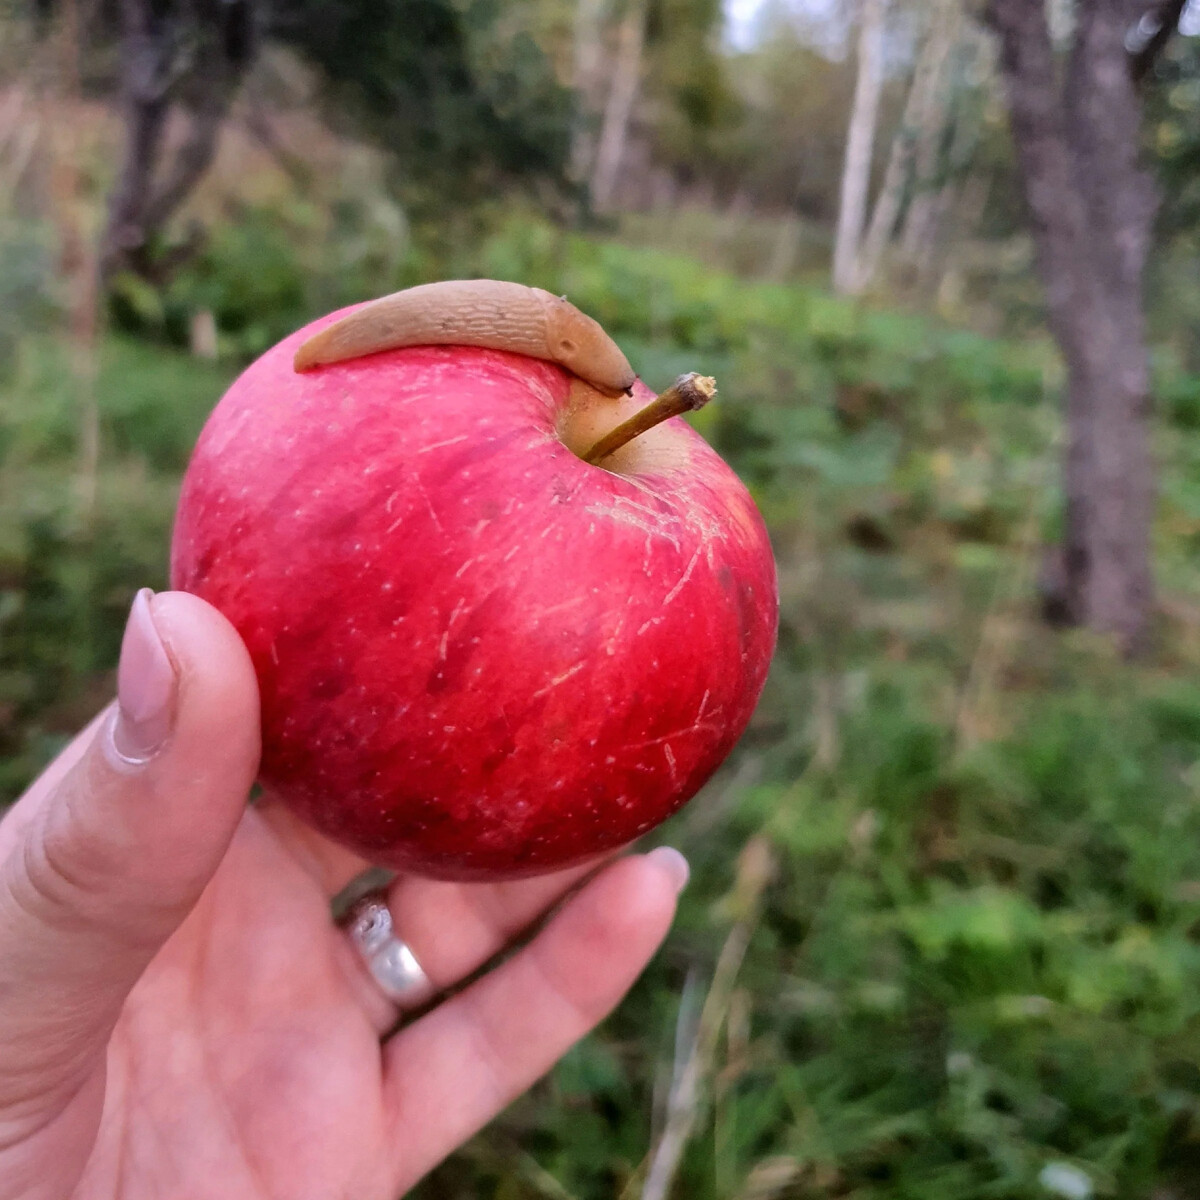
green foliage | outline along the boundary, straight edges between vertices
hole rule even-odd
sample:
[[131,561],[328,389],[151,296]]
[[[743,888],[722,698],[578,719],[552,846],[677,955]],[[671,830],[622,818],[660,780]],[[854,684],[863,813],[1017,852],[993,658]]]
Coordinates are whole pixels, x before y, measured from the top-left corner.
[[22,339],[9,377],[0,386],[0,797],[10,799],[48,758],[106,701],[125,616],[138,586],[165,587],[167,544],[179,480],[207,412],[229,379],[228,371],[187,360],[178,354],[115,339],[104,344],[94,387],[105,451],[95,484],[95,506],[79,498],[93,486],[80,469],[76,449],[82,406],[80,382],[73,377],[63,345],[46,336]]
[[[130,295],[141,328],[170,343],[197,306],[215,312],[228,361],[205,366],[166,346],[113,337],[104,344],[96,386],[104,447],[92,511],[83,502],[77,455],[80,392],[59,342],[24,336],[0,391],[0,784],[9,796],[107,696],[124,614],[134,587],[162,583],[176,482],[203,417],[239,360],[322,309],[425,277],[477,274],[519,279],[567,294],[614,333],[651,385],[691,368],[717,374],[721,397],[695,419],[752,486],[770,524],[779,560],[783,613],[779,655],[756,719],[727,770],[663,833],[692,859],[694,876],[668,946],[601,1034],[579,1046],[537,1091],[419,1187],[417,1197],[635,1196],[679,1052],[731,927],[750,935],[672,1195],[700,1200],[847,1197],[863,1200],[1036,1200],[1062,1171],[1080,1171],[1097,1196],[1144,1197],[1197,1191],[1193,1147],[1200,1132],[1200,702],[1196,616],[1164,618],[1159,657],[1139,667],[1123,665],[1087,636],[1049,634],[1033,617],[1035,545],[1052,528],[1058,367],[1042,342],[1001,342],[795,286],[748,283],[678,257],[580,237],[517,215],[441,260],[419,243],[390,260],[374,219],[350,205],[326,239],[317,214],[244,214],[155,306]],[[1200,509],[1197,382],[1165,354],[1159,363],[1160,565],[1168,602],[1197,589]],[[758,907],[746,904],[737,848],[758,837],[769,846],[775,869]]]
[[[368,138],[391,156],[393,189],[411,205],[440,213],[485,199],[500,183],[534,182],[564,186],[572,100],[525,22],[512,22],[501,0],[244,0],[225,14],[185,0],[167,0],[155,6],[154,33],[178,59],[163,86],[175,102],[194,107],[212,78],[187,78],[195,60],[222,63],[240,75],[264,47],[291,49],[315,70],[330,122],[357,138]],[[86,86],[92,92],[119,95],[129,84],[120,80],[122,19],[118,5],[100,4],[84,16]],[[66,7],[60,0],[43,0],[0,12],[0,30],[13,46],[12,66],[21,46],[35,45],[55,27],[54,18]],[[208,42],[222,46],[218,56],[201,53]]]
[[562,177],[570,112],[570,96],[557,82],[543,53],[527,32],[505,26],[500,0],[390,0],[385,4],[293,0],[274,15],[273,33],[320,68],[331,85],[340,113],[350,114],[398,159],[397,183],[403,193],[443,211],[447,205],[481,197],[499,178]]
[[715,155],[740,126],[742,104],[734,89],[734,79],[728,59],[720,52],[719,37],[723,9],[718,0],[657,0],[647,6],[647,88],[657,105],[654,135],[658,156],[683,174],[707,176]]
[[190,321],[196,312],[211,312],[217,328],[219,355],[235,362],[247,362],[314,316],[405,285],[402,265],[409,247],[408,225],[398,206],[369,191],[337,200],[328,207],[296,205],[285,213],[250,207],[238,213],[238,221],[218,225],[195,260],[160,289],[128,273],[114,280],[110,302],[114,321],[121,330],[179,347],[188,346]]
[[0,377],[6,374],[14,359],[20,338],[50,314],[51,276],[53,264],[52,242],[46,227],[42,224],[0,215]]

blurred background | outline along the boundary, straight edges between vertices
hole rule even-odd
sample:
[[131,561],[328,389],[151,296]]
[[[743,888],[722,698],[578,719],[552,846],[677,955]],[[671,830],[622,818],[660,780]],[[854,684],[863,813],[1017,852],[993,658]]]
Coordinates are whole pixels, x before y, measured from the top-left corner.
[[240,367],[309,317],[425,280],[476,275],[514,279],[565,294],[612,332],[652,387],[694,368],[719,377],[721,396],[695,420],[756,493],[779,554],[783,606],[779,655],[754,723],[719,778],[662,833],[692,858],[694,877],[670,943],[620,1011],[529,1097],[419,1187],[417,1197],[509,1200],[1128,1197],[1179,1200],[1200,1194],[1200,4],[1172,0],[543,0],[10,0],[0,7],[0,800],[9,800],[111,694],[120,633],[135,588],[162,585],[180,472],[207,413]]

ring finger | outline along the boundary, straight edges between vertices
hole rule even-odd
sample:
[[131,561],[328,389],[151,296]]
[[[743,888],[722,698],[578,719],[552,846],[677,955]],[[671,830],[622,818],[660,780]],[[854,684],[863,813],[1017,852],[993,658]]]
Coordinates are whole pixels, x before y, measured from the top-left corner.
[[[495,957],[548,912],[568,891],[599,864],[593,862],[542,877],[491,884],[453,883],[405,875],[394,880],[387,891],[387,904],[392,917],[393,935],[406,948],[430,982],[426,993],[439,993],[454,988]],[[382,994],[364,957],[356,954],[358,970],[383,1004],[371,1003],[372,1015],[381,1036],[396,1025],[397,1007]]]

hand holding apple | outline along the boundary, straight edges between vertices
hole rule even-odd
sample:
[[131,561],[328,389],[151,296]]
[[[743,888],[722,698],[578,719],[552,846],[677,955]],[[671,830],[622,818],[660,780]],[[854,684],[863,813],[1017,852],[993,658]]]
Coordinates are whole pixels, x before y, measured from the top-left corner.
[[[677,418],[644,429],[654,399],[598,325],[553,296],[493,280],[428,286],[315,322],[267,352],[235,382],[209,419],[185,479],[172,552],[173,585],[209,600],[230,619],[249,647],[263,699],[263,784],[330,837],[385,865],[451,878],[497,878],[557,869],[622,845],[658,823],[694,795],[740,737],[761,691],[774,644],[777,614],[774,565],[764,525],[743,485],[697,433]],[[703,401],[705,382],[686,376],[651,415],[656,419]]]

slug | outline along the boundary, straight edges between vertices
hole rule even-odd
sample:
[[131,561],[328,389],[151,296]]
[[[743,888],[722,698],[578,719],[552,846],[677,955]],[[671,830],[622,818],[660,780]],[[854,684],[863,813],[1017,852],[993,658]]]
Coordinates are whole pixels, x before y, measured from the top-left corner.
[[630,391],[636,377],[626,357],[598,323],[565,300],[543,290],[499,280],[454,280],[421,285],[378,299],[325,328],[302,343],[294,357],[294,370],[301,371],[389,349],[418,345],[455,344],[505,350],[555,362],[604,393],[615,396]]

